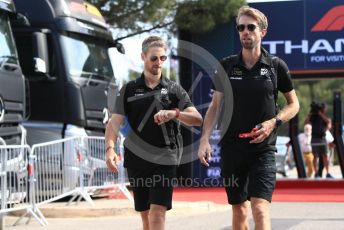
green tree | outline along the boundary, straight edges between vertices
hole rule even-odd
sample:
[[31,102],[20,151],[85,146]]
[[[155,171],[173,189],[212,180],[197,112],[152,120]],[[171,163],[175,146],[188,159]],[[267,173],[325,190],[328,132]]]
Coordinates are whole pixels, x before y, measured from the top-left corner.
[[119,40],[145,32],[161,28],[163,28],[172,33],[176,32],[176,28],[178,28],[195,33],[200,32],[206,32],[212,30],[217,24],[226,23],[236,12],[239,7],[245,4],[245,0],[129,0],[88,0],[93,4],[97,6],[101,11],[107,22],[115,28],[125,31],[125,35],[122,34],[116,39]]
[[[332,119],[333,111],[333,96],[334,92],[338,91],[340,92],[344,92],[344,88],[343,79],[323,79],[321,80],[294,81],[297,94],[300,102],[299,121],[299,127],[302,129],[305,118],[309,114],[310,110],[310,105],[312,101],[319,102],[323,102],[327,105],[328,109],[327,114]],[[343,94],[342,97],[343,99]]]
[[242,0],[201,0],[199,1],[186,1],[180,4],[178,7],[175,19],[176,23],[178,27],[184,30],[189,31],[193,33],[199,33],[211,31],[216,25],[225,23],[229,21],[231,17],[237,13],[237,10],[246,2]]
[[[320,80],[294,80],[295,89],[299,100],[300,106],[300,110],[298,114],[299,124],[299,130],[302,131],[303,129],[304,122],[310,111],[310,105],[313,101],[318,102],[322,102],[326,104],[328,109],[327,114],[332,120],[333,114],[333,95],[335,91],[344,92],[344,88],[343,79],[322,79]],[[288,126],[284,125],[278,130],[278,134],[284,136],[288,135]],[[279,92],[278,103],[282,108],[286,104],[283,95]],[[342,100],[344,99],[344,95],[342,95]]]
[[129,81],[135,80],[136,79],[141,76],[141,73],[130,69],[129,72]]
[[[177,73],[176,69],[173,68],[168,71],[167,67],[162,69],[162,73],[165,77],[166,75],[170,80],[175,81],[177,80]],[[141,72],[137,72],[133,70],[129,70],[129,81],[134,80],[141,76]]]

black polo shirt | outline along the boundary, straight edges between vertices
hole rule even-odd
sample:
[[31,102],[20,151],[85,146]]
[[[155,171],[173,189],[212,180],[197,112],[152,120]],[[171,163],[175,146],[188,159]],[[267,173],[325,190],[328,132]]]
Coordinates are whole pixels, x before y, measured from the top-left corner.
[[[273,76],[271,56],[262,47],[262,53],[258,62],[250,69],[246,68],[242,58],[242,53],[240,53],[234,57],[232,69],[228,67],[228,58],[223,59],[221,62],[222,66],[226,71],[230,81],[233,93],[233,114],[228,128],[221,142],[223,144],[233,143],[237,144],[241,144],[256,151],[259,149],[263,151],[268,150],[275,150],[276,132],[273,132],[263,143],[257,144],[249,144],[250,139],[239,139],[238,137],[239,133],[248,132],[258,124],[276,116],[276,110],[274,92]],[[285,93],[293,90],[293,86],[288,68],[285,62],[278,58],[277,77],[277,87],[278,91]],[[220,86],[223,84],[215,83],[220,81],[220,76],[215,74],[214,79],[214,85]],[[222,92],[224,91],[222,87],[215,88],[213,85],[213,89]]]
[[162,76],[159,84],[153,89],[146,86],[143,73],[139,78],[124,85],[117,96],[115,109],[114,113],[120,114],[126,116],[131,129],[124,143],[125,147],[125,154],[124,163],[125,167],[140,168],[150,167],[155,162],[154,157],[159,158],[159,155],[164,158],[166,164],[166,159],[171,159],[171,164],[176,160],[173,151],[168,151],[176,148],[176,141],[175,137],[179,129],[177,120],[172,120],[162,125],[157,125],[154,121],[154,116],[159,110],[164,109],[168,110],[178,108],[182,111],[188,107],[193,105],[186,91],[178,84]]

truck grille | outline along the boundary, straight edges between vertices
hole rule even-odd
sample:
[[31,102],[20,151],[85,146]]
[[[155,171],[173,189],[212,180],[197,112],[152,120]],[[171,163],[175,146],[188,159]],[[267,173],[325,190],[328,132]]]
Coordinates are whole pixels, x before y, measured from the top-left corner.
[[104,132],[105,130],[105,125],[102,123],[103,119],[103,115],[102,111],[88,110],[86,112],[86,129],[93,130],[101,132]]
[[0,137],[5,141],[7,145],[19,145],[21,141],[21,129],[19,126],[23,120],[23,115],[24,107],[23,103],[18,103],[6,101],[4,101],[5,107],[5,113],[3,121],[0,124]]

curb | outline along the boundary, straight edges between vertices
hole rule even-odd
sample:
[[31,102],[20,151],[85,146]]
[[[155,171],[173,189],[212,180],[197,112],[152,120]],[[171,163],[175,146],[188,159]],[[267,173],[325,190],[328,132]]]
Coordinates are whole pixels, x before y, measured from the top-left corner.
[[[49,218],[71,218],[106,217],[115,217],[133,215],[137,215],[137,213],[134,209],[134,204],[128,200],[122,199],[100,199],[95,201],[95,206],[92,207],[91,205],[84,201],[68,206],[66,202],[57,202],[46,204],[43,206],[38,206],[38,208],[42,213],[44,217]],[[174,215],[186,213],[204,213],[212,211],[222,211],[229,210],[229,205],[224,205],[216,204],[210,201],[190,202],[173,201],[173,205],[172,210],[168,211],[168,215]],[[10,214],[16,216],[20,216],[26,212],[26,210],[19,210]]]

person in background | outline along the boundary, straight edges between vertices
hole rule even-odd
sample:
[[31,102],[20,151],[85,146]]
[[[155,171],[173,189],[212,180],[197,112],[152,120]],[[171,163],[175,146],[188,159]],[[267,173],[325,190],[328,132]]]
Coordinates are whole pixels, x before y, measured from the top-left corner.
[[307,168],[307,177],[309,178],[313,176],[314,170],[313,159],[314,161],[314,156],[312,152],[312,147],[311,143],[312,135],[312,126],[309,124],[305,124],[304,127],[304,132],[299,134],[299,136],[298,137],[302,152],[303,152],[304,161],[305,161]]
[[[331,164],[331,159],[333,156],[333,152],[335,145],[333,141],[334,141],[334,138],[332,134],[329,129],[326,131],[325,138],[326,142],[328,146],[328,153],[327,153],[329,161],[329,168]],[[323,161],[319,160],[318,164],[318,168],[317,175],[322,178],[324,166]]]
[[326,178],[333,178],[329,171],[329,162],[328,145],[326,141],[326,132],[331,126],[331,122],[330,118],[326,115],[326,111],[327,107],[324,103],[311,102],[311,109],[305,121],[305,124],[312,124],[312,150],[314,157],[313,163],[315,171],[315,177],[318,178],[321,176],[317,173],[318,171],[318,163],[319,157],[323,162],[326,172]]

